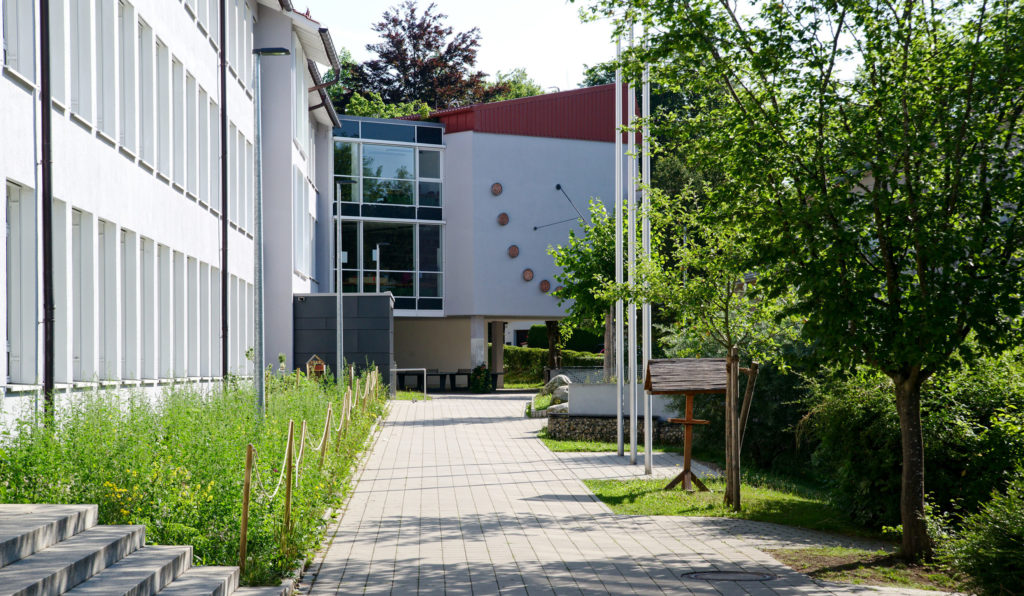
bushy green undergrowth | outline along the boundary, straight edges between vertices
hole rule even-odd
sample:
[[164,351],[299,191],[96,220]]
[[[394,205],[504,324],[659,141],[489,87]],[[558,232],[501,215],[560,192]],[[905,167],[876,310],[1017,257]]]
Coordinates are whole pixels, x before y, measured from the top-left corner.
[[[528,348],[505,345],[504,350],[504,363],[507,370],[505,381],[516,383],[534,383],[543,384],[543,370],[547,362],[548,350],[540,348]],[[603,365],[603,356],[599,354],[562,350],[562,365],[568,367],[599,367]]]
[[[922,421],[925,450],[926,490],[939,511],[972,514],[996,491],[1004,490],[1017,466],[1024,464],[1024,352],[1016,350],[994,357],[980,359],[967,366],[935,375],[922,389]],[[898,524],[901,464],[899,423],[888,377],[860,370],[856,373],[811,380],[812,404],[805,428],[810,439],[817,443],[814,453],[814,469],[828,481],[835,502],[859,522],[874,526]]]
[[[168,389],[156,403],[138,394],[101,393],[81,399],[60,415],[54,430],[26,421],[7,432],[0,454],[0,503],[98,503],[100,524],[144,524],[149,544],[192,544],[197,565],[238,565],[246,445],[252,442],[257,452],[250,513],[247,566],[242,582],[250,585],[276,583],[320,543],[325,524],[323,517],[328,508],[338,504],[348,486],[353,465],[376,418],[385,410],[384,387],[379,385],[365,409],[356,404],[352,422],[340,433],[333,432],[322,470],[319,465],[320,453],[314,450],[322,438],[329,402],[337,415],[342,411],[342,394],[333,383],[321,383],[299,375],[268,378],[266,419],[256,417],[251,384],[235,382],[205,395],[185,386]],[[281,475],[290,420],[295,421],[295,452],[299,455],[302,420],[307,422],[307,436],[294,483],[291,532],[283,532],[284,487],[271,497]]]
[[997,493],[978,512],[968,516],[964,519],[960,530],[950,539],[939,543],[939,558],[969,576],[971,585],[981,594],[1021,594],[1024,590],[1024,471],[1018,470],[1016,479],[1011,482],[1004,493]]

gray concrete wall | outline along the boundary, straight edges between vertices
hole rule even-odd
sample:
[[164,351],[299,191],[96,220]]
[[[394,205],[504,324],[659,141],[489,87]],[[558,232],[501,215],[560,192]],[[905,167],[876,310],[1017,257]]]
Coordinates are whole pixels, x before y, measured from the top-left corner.
[[[391,379],[391,371],[394,358],[394,339],[393,298],[390,293],[378,294],[348,294],[344,296],[344,348],[346,362],[362,369],[368,364],[376,364],[385,380]],[[330,366],[336,361],[336,294],[297,294],[293,300],[294,342],[294,360],[297,367],[304,367],[306,361],[315,354],[319,356]]]
[[[587,205],[592,197],[601,199],[610,211],[613,207],[614,167],[614,147],[613,143],[481,133],[468,131],[446,135],[445,209],[447,242],[445,254],[446,314],[450,316],[482,315],[486,317],[546,319],[561,318],[566,312],[549,293],[539,290],[541,280],[550,280],[552,290],[557,286],[553,258],[547,253],[549,246],[567,244],[570,229],[580,229],[575,220],[536,230],[532,228],[576,217],[576,212],[555,185],[560,183],[577,208],[588,218]],[[496,197],[489,191],[494,182],[502,183],[503,193]],[[513,243],[519,247],[519,257],[510,259],[507,251]],[[522,273],[527,267],[533,270],[534,278],[529,283],[523,280]],[[509,214],[509,223],[503,227],[496,222],[501,212]]]
[[470,319],[448,317],[446,318],[400,318],[395,321],[395,359],[399,368],[425,368],[446,371],[455,371],[459,369],[470,368],[472,364],[470,338]]
[[[616,416],[616,384],[571,384],[569,391],[569,414],[575,416]],[[679,413],[668,408],[670,400],[668,396],[654,395],[652,415],[663,419],[671,417],[678,417]],[[644,393],[642,384],[637,384],[638,398],[638,417],[642,417],[644,410]],[[625,417],[628,421],[629,415],[629,400],[628,387],[626,387],[623,411]]]

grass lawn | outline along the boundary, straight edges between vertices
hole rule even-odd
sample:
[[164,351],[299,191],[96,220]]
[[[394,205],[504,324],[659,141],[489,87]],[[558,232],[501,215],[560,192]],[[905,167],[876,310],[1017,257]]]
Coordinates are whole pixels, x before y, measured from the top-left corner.
[[524,381],[512,382],[507,380],[503,383],[505,389],[540,390],[544,384],[542,381]]
[[797,571],[821,580],[878,586],[895,586],[908,588],[951,591],[961,588],[961,582],[948,570],[932,565],[907,564],[890,553],[838,547],[822,547],[818,548],[784,549],[768,551],[773,557]]
[[425,398],[424,393],[417,391],[396,391],[396,396],[392,399],[410,401],[429,400],[431,399],[428,394]]
[[536,411],[544,410],[551,406],[552,399],[552,395],[536,395],[533,399],[533,410]]
[[[549,438],[547,434],[547,427],[540,430],[537,437],[553,452],[613,452],[617,451],[617,444],[612,442],[559,440]],[[683,448],[676,446],[670,446],[654,445],[654,452],[679,452]],[[638,444],[638,452],[643,452],[645,447],[641,444]],[[537,402],[535,397],[534,408],[538,410]],[[628,450],[628,440],[626,445]]]
[[680,490],[666,491],[662,489],[667,483],[666,479],[621,481],[615,480],[585,480],[585,484],[617,514],[640,515],[666,515],[728,517],[775,523],[840,534],[877,538],[878,536],[849,522],[817,490],[788,480],[761,474],[745,474],[742,489],[742,511],[736,512],[723,506],[724,479],[718,478],[705,479],[705,483],[712,492],[687,493]]

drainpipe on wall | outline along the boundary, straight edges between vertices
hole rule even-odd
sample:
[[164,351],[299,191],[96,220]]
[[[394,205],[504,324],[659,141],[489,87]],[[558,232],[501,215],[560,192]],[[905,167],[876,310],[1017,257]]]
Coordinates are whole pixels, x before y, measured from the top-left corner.
[[229,197],[228,192],[228,152],[227,87],[226,27],[226,0],[220,0],[219,41],[220,115],[221,161],[221,193],[222,197],[220,214],[221,219],[221,346],[222,377],[226,379],[229,372],[229,290],[228,235],[229,231],[228,216]]
[[40,0],[40,92],[41,114],[41,197],[43,314],[44,353],[43,358],[44,364],[43,369],[44,416],[48,423],[52,423],[55,413],[54,403],[55,375],[55,349],[54,328],[55,306],[53,276],[53,252],[52,223],[53,219],[52,162],[52,96],[50,76],[50,43],[49,0]]

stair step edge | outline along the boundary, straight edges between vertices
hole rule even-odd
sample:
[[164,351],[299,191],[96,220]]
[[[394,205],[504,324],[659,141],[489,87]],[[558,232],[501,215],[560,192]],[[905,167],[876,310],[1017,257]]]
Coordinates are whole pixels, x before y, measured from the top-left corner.
[[229,596],[237,589],[239,578],[239,568],[228,566],[202,566],[191,568],[160,592],[160,596]]
[[126,596],[150,596],[158,592],[188,570],[191,565],[192,553],[192,546],[153,545],[144,547],[132,553],[71,589],[67,594],[78,596],[92,595],[101,596],[115,595]]
[[294,590],[294,582],[290,580],[286,580],[277,586],[250,587],[240,588],[231,594],[233,596],[290,596]]
[[34,596],[38,594],[62,594],[142,547],[145,541],[145,526],[101,526],[92,528],[0,569],[0,585],[4,586],[6,594],[14,596]]
[[0,506],[0,569],[80,533],[96,525],[98,516],[97,505],[19,505],[5,504]]

